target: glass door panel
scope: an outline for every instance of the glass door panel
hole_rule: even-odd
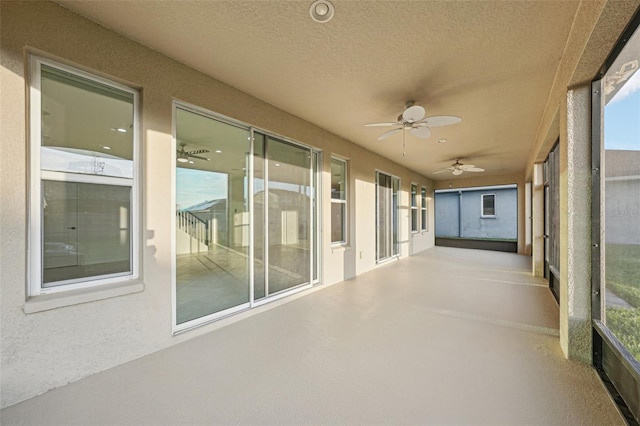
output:
[[[376,242],[377,246],[376,253],[376,260],[381,261],[399,254],[398,214],[399,192],[400,182],[398,178],[390,176],[377,171],[376,182],[376,223],[377,229]]]
[[[377,173],[376,198],[377,198],[376,202],[377,210],[376,214],[377,234],[376,243],[377,241],[377,260],[381,260],[389,257],[390,253],[389,230],[390,232],[389,219],[390,185],[390,177],[381,173]]]
[[[391,231],[392,235],[392,255],[397,256],[399,253],[399,219],[398,215],[399,207],[399,196],[400,182],[399,178],[392,177],[392,202],[390,214],[391,218],[392,227]]]
[[[249,243],[248,176],[248,153],[250,149],[249,131],[181,108],[176,108],[176,140],[177,144],[176,181],[176,316],[179,324],[249,303]]]
[[[253,215],[254,223],[254,258],[253,262],[254,268],[254,300],[260,300],[266,296],[266,290],[265,286],[266,278],[266,272],[265,265],[266,261],[265,244],[265,205],[266,201],[265,166],[265,157],[264,153],[265,143],[265,135],[254,131],[254,154],[253,163],[254,171],[253,175],[254,185],[253,189],[254,207]]]
[[[313,192],[311,174],[311,150],[269,137],[267,143],[267,209],[268,231],[268,287],[267,294],[271,295],[303,284],[311,282],[312,222],[312,200]]]

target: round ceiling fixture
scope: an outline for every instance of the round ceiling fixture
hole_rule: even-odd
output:
[[[312,19],[317,22],[321,23],[325,23],[329,21],[333,18],[335,10],[333,4],[326,0],[315,0],[310,7],[309,13]]]

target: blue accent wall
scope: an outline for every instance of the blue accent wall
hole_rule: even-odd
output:
[[[459,194],[456,192],[450,192],[446,193],[435,194],[435,232],[436,237],[445,236],[459,237]]]
[[[441,237],[481,238],[502,239],[517,239],[517,188],[511,188],[497,189],[493,188],[484,190],[464,189],[454,192],[435,193],[435,237]],[[482,194],[495,194],[495,217],[482,217]]]

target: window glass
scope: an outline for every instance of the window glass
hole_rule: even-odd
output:
[[[600,201],[604,203],[604,299],[603,318],[606,325],[636,358],[640,360],[640,119],[640,74],[638,65],[640,61],[640,31],[636,30],[602,80],[604,109],[604,144],[602,152],[603,186],[604,193]]]
[[[309,148],[296,145],[271,137],[267,137],[268,203],[268,259],[269,267],[268,294],[270,295],[312,282],[311,264],[312,246],[312,201],[313,197],[312,176],[312,156]]]
[[[418,211],[417,200],[418,196],[417,191],[417,185],[411,183],[411,232],[418,232]]]
[[[399,206],[398,200],[399,198],[400,182],[399,178],[385,174],[381,172],[376,172],[376,261],[382,261],[399,254],[398,210]]]
[[[33,268],[30,295],[36,295],[48,289],[74,288],[80,285],[93,284],[117,277],[135,276],[134,247],[137,242],[135,228],[136,207],[134,158],[135,148],[135,104],[138,94],[133,90],[74,69],[35,56],[30,58],[32,65],[32,156],[39,159],[40,169],[32,169],[32,179],[40,182],[32,194],[31,214],[32,254],[30,261]]]
[[[346,161],[332,157],[331,162],[331,237],[332,243],[342,243],[346,242],[346,217],[347,213],[346,186]]]
[[[176,108],[176,140],[177,144],[176,185],[176,323],[180,324],[249,303],[249,231],[247,154],[250,150],[249,131],[188,110]],[[254,184],[254,190],[263,192],[262,167],[259,156],[255,163],[260,170]],[[259,246],[255,257],[261,257],[263,248]],[[256,200],[256,212],[261,211],[260,200]],[[257,152],[262,153],[261,144]]]
[[[495,216],[495,195],[493,194],[483,194],[482,197],[482,216]]]
[[[131,269],[131,252],[130,248],[131,226],[131,188],[123,186],[101,185],[43,180],[43,286],[47,287],[57,282],[102,275],[128,273]]]
[[[133,178],[133,94],[42,64],[41,79],[41,169],[48,170],[95,175],[100,175]]]
[[[426,188],[422,187],[421,190],[421,230],[423,231],[427,231],[428,229],[428,225],[427,227],[428,222],[427,207],[427,193]]]

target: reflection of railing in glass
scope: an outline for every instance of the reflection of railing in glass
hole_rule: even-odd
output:
[[[213,239],[211,233],[211,228],[210,223],[199,218],[190,212],[186,211],[177,211],[176,225],[178,229],[184,232],[197,242],[208,246]],[[197,244],[196,252],[200,252],[200,244]]]

